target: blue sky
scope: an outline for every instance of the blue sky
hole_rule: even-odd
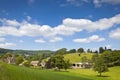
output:
[[[89,49],[95,50],[99,48],[101,46],[106,46],[109,48],[116,49],[120,49],[119,42],[120,44],[120,0],[0,0],[0,47],[3,48],[13,49],[38,50],[56,50],[62,48],[73,49],[73,48],[77,49],[81,47],[85,49],[91,48]]]

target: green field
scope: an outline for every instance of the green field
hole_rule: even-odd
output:
[[[79,57],[78,53],[74,53],[72,54],[68,54],[64,55],[64,57],[66,60],[70,60],[70,63],[79,62],[81,62],[81,58],[85,56],[88,58],[86,59],[91,59],[91,58],[93,54],[89,53],[82,53]]]
[[[113,67],[108,70],[110,71],[102,74],[105,76],[101,77],[99,77],[98,78],[97,73],[90,69],[71,69],[67,71],[63,71],[63,70],[59,72],[60,71],[47,70],[33,69],[24,67],[20,67],[12,65],[9,65],[4,63],[0,63],[0,80],[120,80],[119,73],[120,75],[120,67]]]

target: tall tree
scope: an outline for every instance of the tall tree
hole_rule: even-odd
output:
[[[83,53],[84,51],[84,49],[82,48],[80,48],[76,51],[79,53]]]
[[[95,61],[93,66],[93,70],[98,72],[100,77],[101,75],[102,77],[102,73],[108,71],[108,68],[106,64],[101,56],[99,56],[96,61]]]
[[[102,47],[99,48],[99,53],[103,53],[104,52],[104,48]]]
[[[54,69],[56,66],[59,70],[63,68],[64,64],[64,59],[63,55],[55,55],[51,57],[51,65]]]
[[[17,57],[16,58],[16,64],[18,65],[24,61],[23,58],[23,56],[19,56]]]
[[[91,53],[91,50],[89,49],[87,49],[87,53]]]
[[[69,60],[65,60],[64,63],[64,69],[66,70],[71,66]]]
[[[76,49],[72,49],[67,52],[71,53],[76,53]]]

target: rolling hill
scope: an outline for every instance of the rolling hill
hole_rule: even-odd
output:
[[[68,54],[64,55],[65,60],[70,60],[70,63],[79,62],[81,62],[82,58],[82,57],[86,56],[86,57],[88,60],[91,59],[91,58],[93,54],[94,53],[82,53],[79,57],[79,54],[77,53],[71,53],[73,54]]]

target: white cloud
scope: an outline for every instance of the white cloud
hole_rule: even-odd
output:
[[[0,26],[0,36],[4,36],[8,35],[15,36],[28,36],[32,37],[37,36],[48,37],[52,37],[64,35],[65,36],[69,35],[73,35],[78,32],[80,32],[84,30],[90,31],[103,30],[113,27],[115,25],[120,24],[120,14],[119,14],[115,16],[110,18],[106,18],[100,19],[96,21],[92,21],[88,19],[77,19],[67,18],[63,20],[63,23],[55,27],[52,27],[48,25],[47,25],[31,24],[31,23],[24,20],[23,22],[19,22],[15,20],[0,19],[0,21],[2,24]],[[6,21],[10,21],[10,23],[6,23]],[[19,27],[14,27],[17,26]]]
[[[98,42],[106,40],[104,39],[106,38],[101,38],[97,35],[94,35],[88,38],[89,41],[94,41]]]
[[[120,4],[120,0],[94,0],[93,3],[94,3],[96,7],[98,7],[103,6],[101,5],[105,3],[115,5]]]
[[[85,38],[81,38],[79,39],[74,39],[73,42],[80,43],[89,43],[90,41]]]
[[[9,43],[5,42],[7,43],[0,43],[0,47],[3,48],[10,48],[14,46],[15,46],[17,45],[13,43]]]
[[[45,43],[46,41],[42,39],[38,39],[34,41],[37,43]]]
[[[20,26],[20,23],[15,20],[10,20],[4,19],[0,19],[0,23],[1,22],[4,24],[2,25],[11,26],[16,26],[14,27],[19,26]]]
[[[97,42],[105,41],[105,38],[102,38],[97,35],[93,35],[87,38],[84,38],[74,39],[73,42],[80,43],[84,43]]]
[[[86,30],[91,31],[100,30],[104,30],[110,28],[114,25],[116,24],[120,24],[120,19],[119,21],[120,17],[120,14],[117,15],[111,18],[107,18],[99,19],[98,21],[94,21],[94,22],[88,19],[74,19],[68,18],[63,20],[63,25],[67,26],[68,27],[76,28],[78,30]]]
[[[63,40],[63,38],[59,37],[55,37],[53,38],[48,42],[58,42]]]
[[[109,37],[116,39],[120,39],[120,28],[116,28],[118,29],[112,31],[109,33]]]
[[[1,27],[0,28],[0,36],[12,35],[13,36],[21,36],[21,34],[17,28],[10,26],[3,26]]]

